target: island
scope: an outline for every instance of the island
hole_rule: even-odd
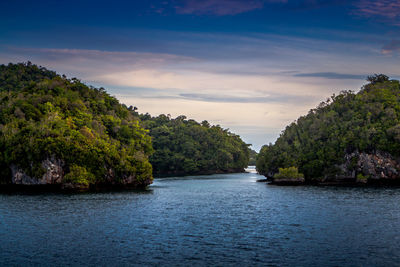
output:
[[[141,114],[139,116],[144,127],[149,130],[149,134],[152,138],[152,143],[155,151],[150,157],[150,162],[153,167],[153,173],[155,177],[170,176],[177,176],[224,173],[233,173],[244,172],[248,165],[250,152],[249,145],[244,142],[239,136],[217,125],[211,125],[206,120],[199,123],[182,115],[175,118],[162,114],[154,118],[149,114]]]
[[[363,185],[400,184],[400,91],[399,80],[390,80],[388,76],[381,74],[376,74],[367,78],[369,83],[363,86],[359,92],[343,91],[338,95],[334,95],[304,116],[287,126],[275,143],[263,146],[258,156],[256,165],[257,171],[274,184],[328,184],[341,185],[346,184]]]

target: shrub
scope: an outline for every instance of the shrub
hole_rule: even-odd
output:
[[[64,182],[68,183],[79,184],[87,186],[92,183],[95,179],[95,176],[91,173],[87,171],[85,167],[82,167],[77,165],[73,165],[70,167],[70,171],[64,178]]]
[[[363,180],[367,180],[368,178],[369,177],[362,175],[364,174],[359,173],[358,175],[357,173],[357,180],[362,181]]]
[[[298,169],[299,168],[291,166],[293,167],[285,168],[279,168],[279,173],[275,174],[274,177],[276,179],[293,179],[304,178],[304,176],[303,174],[298,172]]]

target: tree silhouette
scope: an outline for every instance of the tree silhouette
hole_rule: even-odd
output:
[[[387,75],[381,74],[376,74],[368,76],[366,80],[370,82],[372,84],[374,84],[384,82],[389,80],[389,77]]]

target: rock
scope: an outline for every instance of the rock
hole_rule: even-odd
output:
[[[143,188],[152,183],[152,179],[147,179],[143,181],[137,181],[135,175],[125,175],[117,179],[114,169],[108,168],[107,170],[107,174],[105,178],[102,182],[90,185],[89,184],[67,183],[64,182],[64,177],[66,173],[66,165],[64,161],[54,157],[50,157],[42,161],[41,165],[45,172],[42,177],[38,178],[29,176],[23,169],[14,164],[10,166],[11,170],[11,185],[38,186],[38,185],[45,186],[50,186],[59,188],[70,191],[86,191],[92,188]]]
[[[335,178],[349,178],[354,179],[358,182],[366,183],[366,181],[371,180],[391,180],[400,179],[400,159],[395,158],[387,152],[377,151],[373,153],[369,153],[359,152],[357,151],[350,154],[346,154],[344,158],[344,163],[338,166],[337,166],[340,172]],[[358,179],[361,177],[365,177],[366,178]],[[362,175],[358,177],[357,175]]]
[[[10,166],[12,175],[12,182],[13,184],[26,185],[35,185],[39,184],[39,181],[36,179],[29,176],[20,168],[13,164],[13,165]]]
[[[10,165],[12,176],[12,184],[31,185],[46,185],[61,184],[64,176],[64,173],[63,169],[64,165],[63,161],[53,158],[47,158],[42,162],[42,166],[46,173],[39,179],[32,177],[28,175],[20,168],[14,164]]]
[[[61,160],[53,158],[49,159],[49,158],[42,162],[42,166],[46,171],[41,180],[42,183],[47,184],[61,184],[64,176],[64,162]]]

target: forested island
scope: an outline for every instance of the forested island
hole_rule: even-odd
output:
[[[308,114],[299,118],[285,129],[275,143],[263,146],[257,159],[256,167],[258,172],[277,184],[300,184],[304,183],[315,184],[400,184],[400,90],[399,81],[390,79],[385,75],[381,74],[368,77],[369,83],[362,87],[358,94],[351,91],[343,91],[338,95],[334,95],[314,109],[310,110]]]
[[[207,122],[198,123],[183,116],[172,119],[164,114],[153,118],[149,114],[139,115],[132,106],[128,107],[107,93],[104,88],[96,88],[86,85],[76,78],[69,79],[65,76],[28,62],[16,64],[0,65],[0,187],[40,185],[63,189],[82,190],[113,187],[134,188],[144,187],[152,183],[153,175],[180,175],[243,172],[249,160],[249,147],[238,136],[218,126],[212,126]]]
[[[153,147],[155,151],[150,157],[150,161],[153,167],[153,172],[155,176],[168,176],[223,173],[244,172],[244,168],[248,167],[250,149],[246,143],[242,141],[240,137],[219,126],[212,126],[206,121],[199,123],[193,120],[189,120],[184,116],[179,116],[173,119],[166,115],[160,115],[156,117],[152,117],[148,114],[143,114],[139,116],[143,126],[148,129],[153,142]]]

